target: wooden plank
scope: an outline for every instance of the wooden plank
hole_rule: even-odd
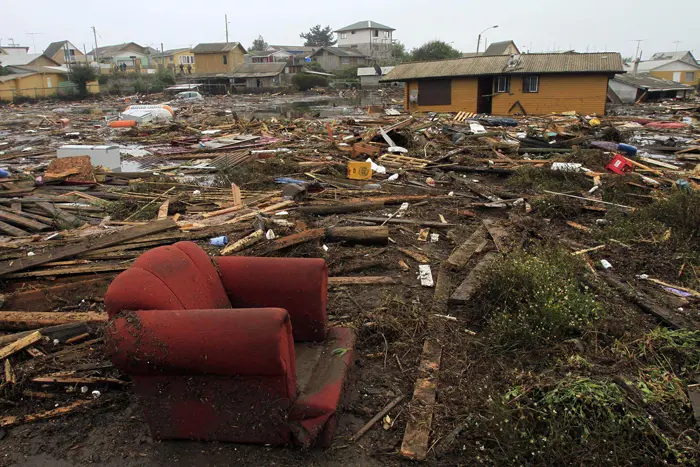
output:
[[[486,228],[489,234],[493,240],[499,252],[503,253],[507,253],[510,248],[507,243],[507,239],[509,235],[507,231],[503,227],[502,223],[496,221],[492,219],[483,219],[482,222]]]
[[[459,270],[466,266],[466,265],[475,253],[477,249],[483,242],[487,234],[487,230],[485,226],[481,226],[475,230],[465,242],[454,250],[447,260],[447,264],[454,270]]]
[[[42,384],[64,384],[73,385],[102,384],[125,385],[130,383],[114,378],[92,377],[55,376],[45,376],[43,377],[36,377],[31,379],[32,382]]]
[[[57,207],[53,204],[46,202],[37,202],[36,204],[39,208],[57,218],[69,224],[73,224],[77,225],[81,222],[79,218]]]
[[[265,232],[262,230],[257,230],[249,235],[227,246],[220,251],[220,255],[224,256],[232,253],[240,251],[262,240],[265,236]]]
[[[54,223],[54,219],[24,211],[22,209],[22,204],[20,203],[13,204],[11,210],[1,205],[0,206],[0,211],[10,212],[9,213],[21,215],[23,217],[32,219],[44,224],[48,225],[52,225]]]
[[[71,323],[85,322],[88,323],[104,323],[109,320],[106,313],[88,312],[25,312],[3,311],[0,314],[0,330],[7,331],[21,331],[42,328],[49,326],[54,326]]]
[[[389,218],[373,217],[349,217],[346,219],[363,222],[367,222],[383,224],[387,223],[390,224],[399,224],[420,226],[425,227],[440,228],[445,229],[454,227],[458,224],[447,224],[437,221],[425,221],[421,220]]]
[[[12,236],[19,237],[28,236],[31,234],[4,222],[0,221],[0,231]]]
[[[157,220],[163,220],[167,218],[168,214],[169,207],[170,201],[171,200],[167,199],[160,205],[157,216]]]
[[[28,229],[32,231],[37,232],[43,231],[51,229],[50,225],[46,225],[31,219],[29,219],[21,215],[14,214],[4,210],[0,210],[0,220],[2,220]]]
[[[11,364],[9,357],[8,359],[5,359],[4,366],[5,377],[6,383],[16,384],[16,376]]]
[[[398,250],[416,261],[420,263],[426,264],[430,262],[430,258],[422,253],[418,252],[405,248],[397,247]]]
[[[356,212],[371,211],[382,209],[385,207],[384,202],[359,202],[355,203],[334,205],[322,205],[301,207],[297,210],[302,214],[311,215],[325,215]]]
[[[87,274],[92,273],[98,273],[122,271],[128,269],[131,263],[121,263],[119,264],[108,264],[110,265],[94,264],[81,267],[38,270],[33,271],[9,274],[5,275],[4,278],[9,279],[16,279],[32,277],[51,277],[65,275]]]
[[[80,400],[71,404],[44,412],[40,413],[23,416],[7,416],[0,418],[0,427],[8,427],[18,425],[22,423],[28,423],[40,420],[44,420],[58,417],[69,413],[94,402],[93,400]]]
[[[328,277],[328,287],[348,285],[388,285],[395,284],[393,277],[381,276],[364,276],[360,277]]]
[[[459,285],[448,301],[450,305],[462,305],[468,303],[474,294],[484,283],[488,270],[500,256],[495,252],[489,252],[480,260],[468,274],[464,281]]]
[[[87,323],[83,322],[73,322],[65,324],[19,332],[12,334],[0,336],[0,346],[7,345],[17,340],[30,334],[35,331],[41,332],[42,335],[49,338],[50,340],[57,339],[61,342],[72,336],[89,331]],[[26,350],[31,354],[32,347]]]
[[[60,304],[65,304],[65,300],[69,299],[78,301],[84,299],[103,298],[112,279],[107,277],[73,282],[60,285],[10,294],[4,296],[4,302],[1,308],[8,310],[21,311],[50,311]]]
[[[164,220],[134,227],[114,233],[104,235],[97,238],[91,237],[77,243],[70,244],[50,251],[45,253],[34,256],[11,261],[4,265],[0,266],[0,278],[9,274],[45,264],[46,263],[75,256],[79,254],[104,248],[148,235],[175,228],[177,225],[173,220]]]
[[[30,334],[13,342],[2,348],[0,348],[0,360],[8,357],[15,353],[24,349],[28,347],[41,340],[42,336],[40,332],[34,332]]]

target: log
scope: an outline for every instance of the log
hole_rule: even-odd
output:
[[[325,205],[300,207],[298,210],[301,214],[310,215],[323,215],[347,213],[378,210],[384,208],[385,204],[382,202],[360,202],[356,203],[335,205]]]
[[[43,224],[34,220],[23,217],[23,216],[8,212],[4,210],[0,210],[0,220],[6,221],[12,224],[18,225],[22,227],[30,230],[35,232],[39,232],[51,229],[52,228],[48,225]]]
[[[8,427],[24,423],[26,423],[58,417],[69,413],[89,404],[93,403],[93,400],[79,400],[69,405],[50,410],[45,412],[23,416],[7,416],[0,418],[0,427]]]
[[[0,330],[7,331],[19,331],[28,330],[71,323],[83,322],[88,323],[105,323],[108,319],[106,313],[86,312],[24,312],[2,311],[0,314]]]
[[[57,248],[42,254],[12,261],[7,264],[0,267],[0,277],[16,272],[45,264],[50,262],[72,257],[87,252],[96,250],[132,240],[137,238],[175,228],[177,225],[173,220],[164,220],[137,226],[114,233],[104,235],[97,238],[88,238],[82,241]]]
[[[339,227],[326,229],[325,234],[325,239],[329,242],[340,242],[355,243],[367,245],[384,245],[388,244],[389,230],[387,226],[380,226],[378,227]]]
[[[22,350],[28,347],[41,340],[42,336],[40,332],[33,332],[28,335],[21,338],[11,343],[4,347],[0,348],[0,360],[4,359],[12,355],[17,352]]]
[[[220,251],[220,255],[227,255],[244,249],[256,243],[261,240],[265,237],[265,232],[262,230],[257,230],[249,235],[227,246]]]

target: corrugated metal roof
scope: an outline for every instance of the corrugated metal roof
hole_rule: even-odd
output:
[[[8,55],[0,55],[0,66],[17,66],[28,65],[36,59],[42,56],[42,54],[12,54]]]
[[[624,71],[622,59],[620,53],[589,53],[587,54],[525,54],[512,57],[508,55],[492,56],[483,56],[440,61],[409,63],[398,65],[386,76],[379,81],[404,81],[413,79],[466,76],[513,74],[575,73],[619,73]]]
[[[379,23],[372,21],[362,21],[355,23],[337,30],[334,32],[342,32],[355,30],[370,29],[374,29],[394,31],[395,29]]]
[[[673,63],[677,62],[683,65],[685,65],[690,69],[696,69],[700,68],[700,66],[682,60],[672,59],[666,60],[657,60],[639,61],[638,72],[646,72],[651,71],[663,66]],[[635,64],[631,63],[626,65],[626,69],[629,73],[633,68]]]
[[[217,53],[229,51],[239,46],[241,46],[239,42],[227,42],[222,43],[201,43],[196,46],[192,49],[193,53]]]
[[[657,91],[692,90],[693,86],[681,84],[676,82],[660,78],[654,77],[648,74],[638,74],[636,75],[626,74],[615,75],[614,80],[634,87],[651,91]]]
[[[278,75],[284,71],[286,64],[285,62],[274,62],[272,63],[250,63],[236,66],[229,75],[232,78],[256,78],[273,77]]]
[[[485,51],[483,55],[488,56],[498,55],[502,55],[506,53],[508,46],[512,44],[515,47],[516,51],[519,51],[513,40],[508,41],[496,42],[491,43]]]

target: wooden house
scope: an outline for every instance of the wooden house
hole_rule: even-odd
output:
[[[60,64],[84,63],[87,62],[87,57],[80,49],[65,39],[64,41],[53,42],[45,49],[43,55]]]
[[[243,64],[246,51],[240,43],[236,42],[225,42],[221,43],[201,43],[192,49],[197,67],[197,74],[217,74],[230,73],[235,66]]]
[[[579,113],[603,115],[605,111],[608,82],[615,74],[624,72],[622,59],[619,53],[588,53],[584,54],[538,54],[482,56],[439,61],[410,63],[397,65],[389,74],[381,78],[380,82],[405,82],[405,109],[411,111],[457,112],[461,111],[499,115],[540,115],[554,112],[575,111]]]

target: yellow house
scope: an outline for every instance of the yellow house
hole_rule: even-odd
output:
[[[634,63],[632,66],[632,70],[628,69],[628,72],[647,73],[654,77],[689,85],[696,86],[700,83],[700,67],[691,55],[684,59],[673,58],[642,61],[638,63],[636,70],[634,70]]]
[[[155,54],[151,56],[157,66],[167,69],[176,74],[180,72],[180,65],[183,65],[183,73],[188,73],[188,66],[191,66],[191,73],[195,73],[195,58],[194,54],[190,48],[182,48],[178,49],[164,50],[164,52]]]
[[[87,58],[81,50],[65,39],[64,41],[52,42],[44,51],[43,56],[47,57],[59,64],[87,62]]]
[[[440,61],[410,63],[398,65],[389,73],[381,78],[380,82],[405,81],[405,107],[407,111],[465,112],[501,115],[540,115],[554,112],[575,111],[579,113],[603,115],[605,111],[608,85],[608,80],[618,73],[624,72],[622,59],[619,53],[591,53],[587,54],[529,54],[519,55],[481,56]]]
[[[7,101],[12,101],[17,97],[40,98],[48,97],[56,94],[60,83],[67,81],[67,73],[63,72],[47,70],[41,71],[26,71],[3,76],[0,76],[0,100]]]
[[[244,63],[244,56],[247,52],[239,42],[229,43],[202,43],[197,45],[192,51],[194,55],[198,74],[218,74],[231,72],[234,67]]]

